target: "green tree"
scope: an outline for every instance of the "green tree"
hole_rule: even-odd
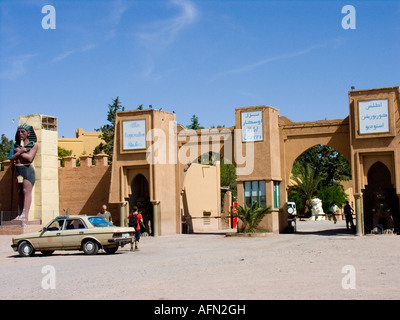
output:
[[[305,163],[309,163],[316,171],[322,177],[321,184],[323,186],[329,186],[333,185],[335,181],[340,180],[351,180],[351,169],[350,165],[344,156],[332,148],[324,145],[317,145],[307,150],[301,155],[297,158],[294,166],[292,170],[293,174],[296,174],[297,168],[302,166]]]
[[[345,191],[342,185],[341,185],[337,183],[331,186],[326,186],[319,189],[316,195],[317,197],[318,198],[322,200],[322,206],[325,213],[329,213],[331,210],[332,205],[335,204],[340,208],[342,208],[348,199],[348,196]]]
[[[119,100],[118,95],[113,101],[113,103],[108,105],[108,110],[107,119],[109,123],[105,125],[98,129],[94,129],[97,131],[101,131],[102,133],[100,137],[106,142],[104,143],[100,143],[95,149],[93,153],[95,154],[104,153],[108,155],[108,163],[111,164],[112,160],[114,141],[115,123],[116,115],[118,111],[123,111],[124,109]]]
[[[58,146],[58,157],[61,158],[61,166],[63,167],[65,166],[65,162],[64,158],[71,155],[72,154],[72,150],[67,150]]]
[[[300,197],[301,201],[301,205],[304,209],[304,214],[309,214],[311,211],[312,204],[311,202],[313,198],[317,193],[319,187],[323,178],[316,170],[310,163],[305,163],[296,166],[297,173],[293,174],[291,178],[294,183],[294,185],[290,187],[289,192],[293,190]]]
[[[9,140],[4,134],[1,135],[0,148],[0,162],[7,160],[8,160],[10,152],[14,143],[13,140]]]
[[[204,129],[204,127],[200,125],[198,118],[196,115],[193,115],[191,119],[191,124],[187,126],[188,129],[192,129],[195,130],[200,129]]]
[[[251,207],[248,207],[245,203],[243,207],[239,205],[237,209],[238,211],[237,215],[240,220],[244,223],[244,231],[251,233],[254,233],[258,224],[266,213],[270,210],[269,206],[261,208],[258,208],[258,203],[256,202],[255,201]]]
[[[233,202],[237,200],[237,182],[236,180],[237,176],[236,171],[236,167],[231,163],[227,163],[226,159],[223,157],[221,157],[220,168],[220,172],[221,186],[228,187],[230,192],[231,190]]]

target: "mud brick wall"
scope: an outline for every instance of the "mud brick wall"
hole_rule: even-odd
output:
[[[112,215],[114,224],[119,224],[119,209],[118,205],[112,205],[108,204],[111,175],[111,167],[107,163],[107,155],[95,155],[96,164],[92,165],[92,156],[80,156],[80,167],[76,166],[76,157],[65,157],[65,166],[59,168],[59,191],[60,215],[63,215],[68,210],[68,214],[77,214],[96,215],[100,210],[102,205],[106,204]]]
[[[17,192],[13,177],[13,169],[11,165],[11,161],[7,160],[7,161],[2,162],[3,166],[3,169],[0,173],[0,211],[18,211],[18,199]]]

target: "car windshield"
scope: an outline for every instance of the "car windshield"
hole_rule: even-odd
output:
[[[57,219],[53,221],[47,226],[46,230],[49,231],[61,230],[63,229],[63,225],[65,220],[63,219]]]
[[[89,222],[95,227],[107,227],[112,226],[112,224],[104,219],[105,218],[99,217],[92,217],[88,218]]]

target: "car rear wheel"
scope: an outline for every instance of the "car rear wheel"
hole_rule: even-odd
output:
[[[20,255],[20,256],[24,257],[33,256],[35,252],[35,250],[31,244],[27,241],[22,241],[18,246],[18,251]]]
[[[85,240],[82,245],[82,249],[85,254],[89,255],[93,255],[97,253],[99,248],[98,243],[94,240],[88,239],[90,240]]]

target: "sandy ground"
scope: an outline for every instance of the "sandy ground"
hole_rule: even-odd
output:
[[[213,299],[400,299],[400,237],[395,235],[355,236],[348,233],[342,220],[335,224],[329,221],[299,221],[297,234],[283,234],[252,238],[226,237],[222,234],[203,234],[181,235],[142,238],[139,252],[129,252],[129,245],[121,249],[114,255],[99,254],[95,256],[86,256],[80,252],[68,252],[58,251],[48,258],[38,253],[32,258],[21,258],[10,248],[11,236],[0,236],[0,299],[192,299],[196,300]],[[49,265],[54,275],[55,289],[45,289],[50,273]]]

